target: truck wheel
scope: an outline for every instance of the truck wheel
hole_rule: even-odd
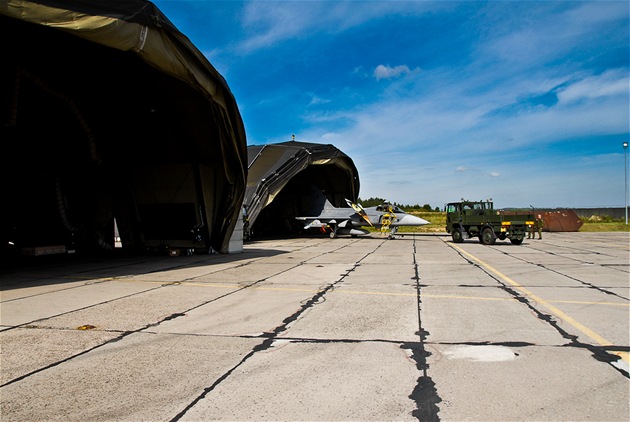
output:
[[[455,228],[452,229],[452,239],[454,243],[462,243],[463,241],[463,237],[462,232],[460,228],[455,227]]]
[[[482,230],[479,238],[480,242],[481,243],[485,245],[491,245],[495,244],[496,240],[494,233],[492,229],[488,227],[487,227]]]
[[[519,237],[521,236],[514,238],[510,238],[511,243],[514,245],[521,245],[523,242],[523,237]]]

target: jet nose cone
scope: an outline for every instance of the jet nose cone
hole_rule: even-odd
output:
[[[429,224],[431,223],[421,218],[411,215],[406,214],[402,217],[398,223],[398,225],[415,226],[420,226]]]

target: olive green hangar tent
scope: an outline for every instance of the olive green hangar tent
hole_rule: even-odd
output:
[[[3,44],[0,85],[1,179],[3,200],[2,225],[2,255],[49,247],[72,252],[107,250],[114,246],[114,220],[125,249],[184,248],[190,250],[227,252],[230,239],[241,210],[247,175],[247,150],[245,132],[237,104],[225,80],[194,45],[150,2],[139,0],[24,1],[0,0],[0,34]]]

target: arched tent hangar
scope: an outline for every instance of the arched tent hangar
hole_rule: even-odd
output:
[[[0,4],[0,36],[5,40],[0,84],[3,151],[1,155],[3,204],[7,204],[2,223],[2,254],[34,253],[108,250],[114,246],[114,218],[125,249],[182,248],[189,250],[227,252],[245,192],[247,146],[242,120],[235,100],[225,80],[183,34],[179,32],[154,4],[144,1],[109,2],[86,0],[80,2],[3,0]]]
[[[312,211],[322,193],[335,207],[347,207],[346,198],[354,202],[358,199],[360,185],[358,172],[351,158],[333,145],[290,141],[288,142],[248,147],[248,177],[244,205],[249,221],[249,229],[254,236],[263,235],[276,235],[300,232],[303,225],[294,217],[307,215]]]

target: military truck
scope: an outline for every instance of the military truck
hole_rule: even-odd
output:
[[[502,240],[509,239],[512,244],[517,245],[522,244],[524,237],[535,221],[535,217],[532,213],[495,210],[491,200],[485,201],[464,201],[445,204],[446,220],[446,231],[452,235],[453,243],[462,243],[465,238],[477,237],[483,245],[493,245],[497,239]]]

